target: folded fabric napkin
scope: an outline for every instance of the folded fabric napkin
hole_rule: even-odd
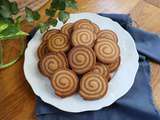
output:
[[[60,110],[55,107],[48,104],[44,102],[37,96],[36,99],[36,115],[38,120],[160,120],[160,116],[158,111],[155,107],[153,103],[151,86],[150,85],[150,66],[147,58],[148,58],[155,61],[160,63],[160,38],[155,34],[146,32],[142,30],[133,27],[132,24],[132,20],[128,15],[120,14],[98,14],[103,16],[108,17],[117,22],[125,29],[131,34],[135,41],[136,45],[138,51],[140,56],[139,63],[139,68],[135,78],[135,81],[128,93],[118,100],[115,103],[108,107],[106,107],[100,110],[77,113],[73,113],[67,112]],[[32,34],[30,37],[34,36]]]

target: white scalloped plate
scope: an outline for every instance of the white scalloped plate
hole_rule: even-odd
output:
[[[102,29],[108,29],[112,30],[117,34],[119,41],[118,43],[120,47],[121,62],[119,67],[117,71],[112,79],[109,83],[109,86],[107,94],[101,99],[92,101],[88,101],[84,100],[77,94],[74,95],[70,97],[64,98],[63,99],[58,97],[54,94],[54,90],[52,88],[49,80],[39,72],[37,65],[38,60],[37,53],[37,49],[41,42],[41,39],[42,35],[38,30],[37,32],[32,39],[28,44],[28,46],[25,52],[24,71],[26,79],[31,86],[33,90],[36,95],[40,96],[43,101],[56,107],[64,111],[72,112],[76,112],[91,111],[98,110],[104,107],[108,106],[112,104],[118,99],[127,93],[131,87],[133,85],[135,76],[138,69],[138,55],[134,41],[130,34],[126,31],[117,23],[108,18],[100,16],[96,14],[92,13],[81,13],[77,14],[71,14],[69,19],[68,22],[74,22],[78,20],[83,18],[88,19],[95,23]],[[59,21],[58,24],[56,28],[60,28],[63,24]]]

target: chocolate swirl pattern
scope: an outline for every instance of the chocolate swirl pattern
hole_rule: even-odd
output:
[[[61,28],[61,32],[65,34],[70,38],[71,34],[73,29],[72,30],[73,24],[74,23],[68,23],[66,24]]]
[[[49,54],[49,51],[47,47],[47,43],[46,42],[42,42],[38,48],[37,54],[38,54],[39,59],[42,59],[48,52]]]
[[[118,68],[120,64],[120,57],[117,59],[112,63],[107,65],[107,67],[108,67],[110,72],[112,72],[116,70]]]
[[[84,46],[77,46],[73,48],[72,49],[69,53],[68,56],[68,60],[71,67],[76,73],[81,74],[82,74],[88,71],[95,65],[96,61],[96,57],[93,50],[91,48]]]
[[[106,94],[108,88],[108,84],[106,84],[106,80],[100,75],[95,73],[90,72],[92,73],[88,73],[83,76],[80,81],[80,90],[79,92],[82,97],[87,100],[93,100],[101,98]]]
[[[57,29],[53,29],[51,30],[50,30],[44,33],[43,37],[42,38],[43,41],[48,41],[51,37],[57,33],[61,32]]]
[[[109,75],[109,71],[107,67],[108,66],[103,65],[105,64],[100,63],[96,63],[96,64],[91,71],[96,73],[104,77],[106,81],[108,81]]]
[[[51,54],[51,53],[47,55],[40,61],[39,65],[40,69],[40,70],[45,76],[49,77],[53,75],[55,71],[56,70],[60,68],[66,68],[68,67],[68,63],[66,57],[64,53],[57,53]]]
[[[97,34],[100,30],[99,26],[97,24],[93,23],[92,23],[94,30],[95,33]]]
[[[55,94],[61,97],[65,97],[69,96],[73,94],[77,91],[78,81],[79,81],[77,75],[72,71],[68,69],[64,70],[65,69],[57,69],[59,70],[55,71],[54,75],[52,76],[51,81],[52,85],[55,90]]]
[[[98,32],[97,37],[98,38],[106,38],[112,40],[116,43],[118,43],[118,37],[117,36],[113,31],[109,30],[102,30]]]
[[[65,52],[69,50],[70,46],[69,41],[67,35],[66,35],[62,33],[57,33],[59,34],[56,34],[48,40],[48,49],[53,52]]]
[[[104,42],[112,39],[104,38],[98,38],[97,37],[96,42]]]
[[[81,29],[81,28],[88,29],[92,31],[94,30],[94,26],[92,25],[91,21],[90,21],[86,19],[80,19],[82,20],[78,20],[78,21],[74,23],[74,27],[73,28],[74,30]]]
[[[95,52],[98,59],[100,61],[104,63],[111,63],[116,60],[119,56],[120,54],[120,50],[117,44],[111,40],[109,40],[107,41],[97,42],[95,46],[94,47]]]
[[[118,37],[113,31],[109,30],[101,30],[97,24],[93,23],[89,20],[85,19],[81,19],[73,23],[67,23],[62,26],[60,30],[56,29],[48,30],[50,31],[45,32],[42,38],[42,42],[37,50],[38,58],[39,56],[38,68],[41,73],[49,78],[50,81],[56,95],[60,97],[67,97],[72,95],[77,92],[78,92],[83,99],[88,100],[94,100],[99,99],[105,96],[107,92],[108,88],[108,83],[113,76],[113,72],[119,67],[120,63],[120,49],[118,45]]]
[[[94,42],[96,39],[96,34],[93,34],[95,33],[87,29],[77,29],[79,30],[75,30],[72,35],[72,43],[74,46],[83,45],[93,47],[94,43]]]

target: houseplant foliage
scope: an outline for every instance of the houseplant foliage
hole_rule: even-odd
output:
[[[9,40],[13,40],[16,38],[22,38],[27,35],[29,34],[23,31],[22,31],[20,23],[21,19],[24,16],[18,16],[19,10],[18,5],[16,1],[12,2],[11,2],[8,0],[0,0],[0,69],[5,68],[15,63],[20,57],[23,53],[24,49],[23,42],[24,39],[20,39],[22,43],[22,46],[21,51],[17,58],[6,64],[3,64],[3,52],[2,41]],[[56,26],[57,22],[58,22],[57,19],[64,23],[69,19],[69,14],[66,10],[66,8],[71,8],[75,9],[77,8],[77,4],[75,0],[51,0],[51,3],[49,7],[45,10],[45,14],[47,17],[48,18],[46,22],[42,22],[37,25],[41,32],[45,32],[49,27],[50,26]],[[28,7],[26,5],[25,10],[25,19],[29,22],[31,23],[40,19],[41,17],[38,11],[34,11]]]

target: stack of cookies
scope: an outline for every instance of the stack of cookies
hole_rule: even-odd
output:
[[[109,30],[100,30],[99,26],[89,20],[85,19],[81,19],[73,23],[68,23],[62,26],[61,30],[55,29],[50,30],[46,32],[43,36],[42,41],[38,49],[38,53],[39,61],[38,66],[41,73],[50,79],[51,83],[56,95],[61,97],[65,97],[70,96],[78,92],[82,98],[86,100],[93,100],[102,98],[107,92],[108,87],[108,83],[111,79],[111,73],[117,70],[120,63],[120,50],[118,44],[118,40],[117,36],[113,31]]]

